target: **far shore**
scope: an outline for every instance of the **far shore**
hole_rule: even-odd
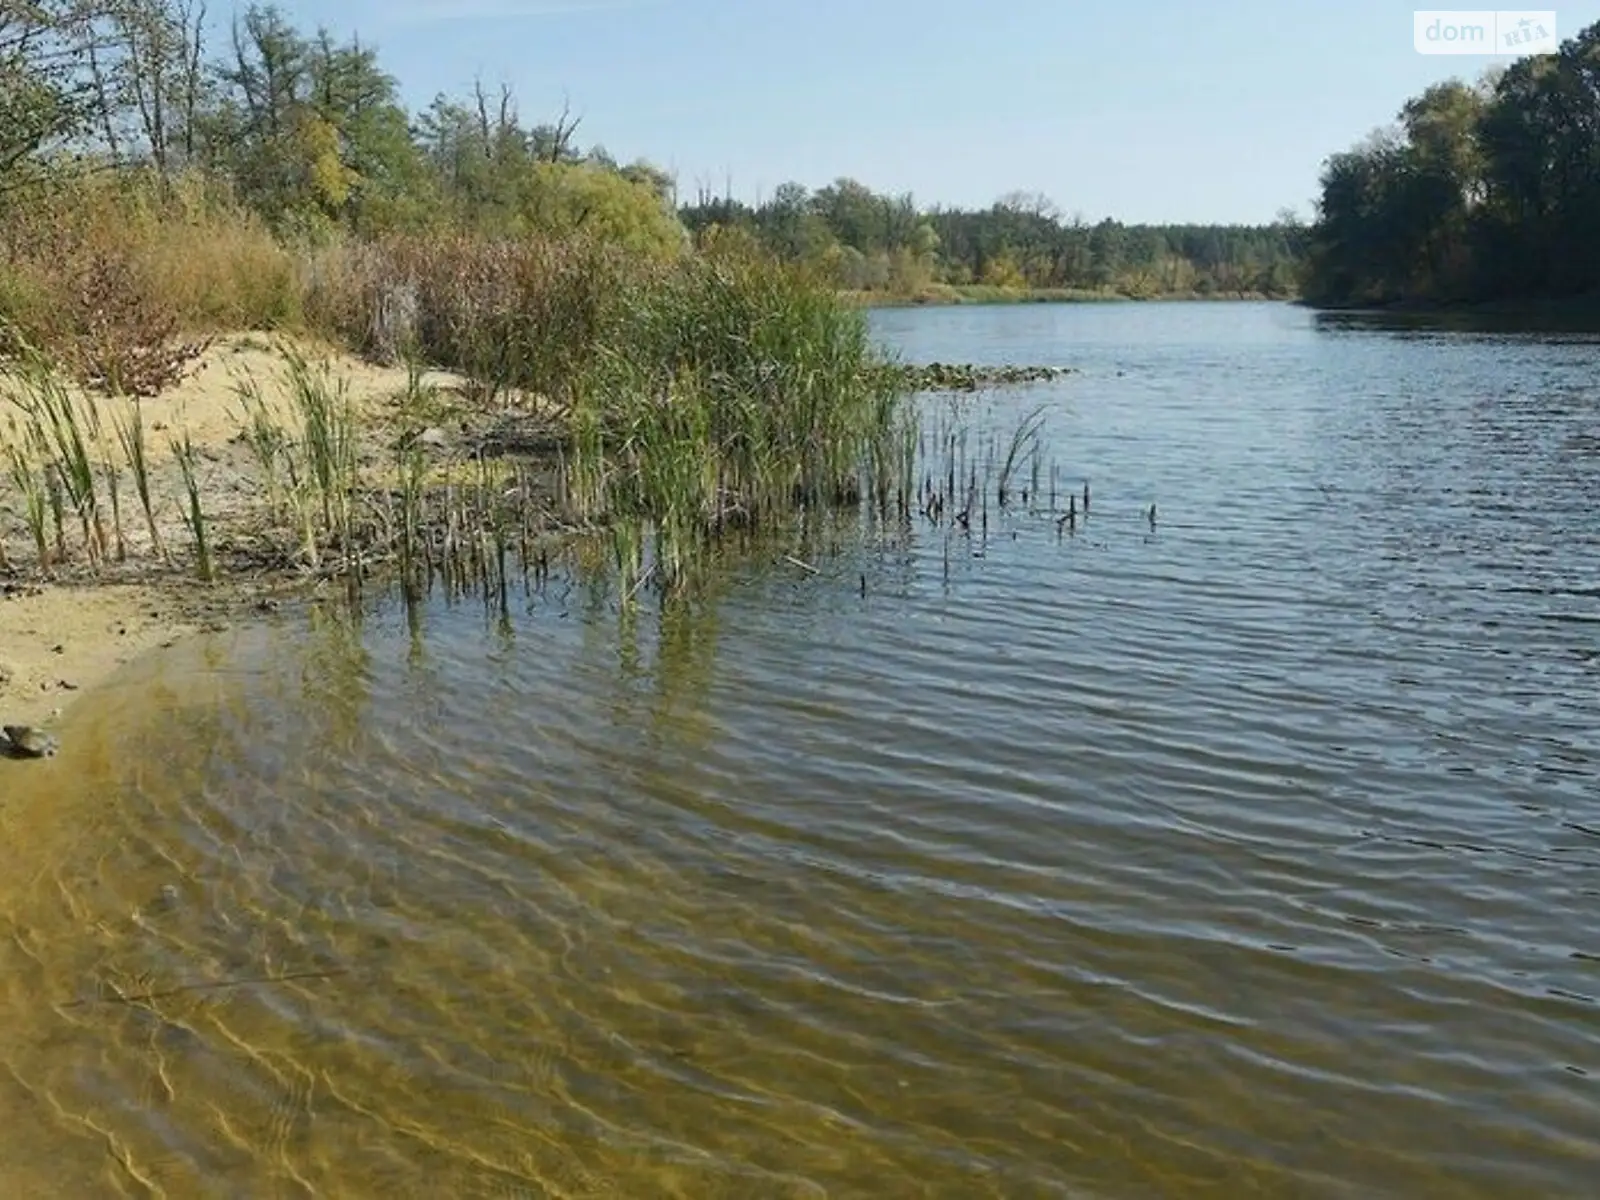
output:
[[[911,293],[868,290],[846,290],[843,294],[850,302],[869,308],[882,308],[1089,303],[1290,301],[1296,298],[1257,292],[1167,292],[1136,295],[1110,290],[1010,287],[983,285],[933,285],[925,289]]]

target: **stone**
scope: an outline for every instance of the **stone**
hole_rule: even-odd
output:
[[[57,752],[58,742],[56,738],[34,727],[23,725],[6,725],[2,728],[6,739],[3,748],[9,757],[37,759],[52,756]]]

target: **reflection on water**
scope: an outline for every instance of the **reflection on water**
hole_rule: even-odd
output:
[[[623,606],[605,580],[557,575],[503,616],[472,601],[311,613],[174,649],[73,710],[60,758],[4,773],[0,831],[0,1179],[7,1195],[550,1195],[555,1196],[1580,1195],[1600,1171],[1600,945],[1591,918],[1600,889],[1600,530],[1600,465],[1572,441],[1600,430],[1596,345],[1327,333],[1282,305],[883,313],[880,327],[915,359],[1077,361],[1084,374],[972,412],[975,426],[1047,403],[1051,456],[1095,485],[1094,513],[1067,536],[1049,513],[992,512],[988,540],[870,527],[737,555],[690,601]]]
[[[1505,309],[1501,311],[1474,309],[1415,311],[1359,310],[1320,312],[1313,317],[1319,329],[1330,331],[1401,333],[1423,336],[1449,336],[1467,334],[1492,336],[1509,335],[1537,340],[1566,340],[1574,337],[1587,341],[1600,340],[1600,304]]]

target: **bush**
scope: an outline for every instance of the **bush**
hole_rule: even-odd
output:
[[[307,296],[308,312],[314,325],[379,360],[411,355],[469,376],[491,400],[511,388],[536,393],[564,404],[570,401],[573,382],[594,349],[617,299],[636,280],[656,269],[592,239],[488,239],[450,235],[388,239],[368,246],[349,247],[319,260]]]
[[[225,330],[293,326],[300,318],[294,258],[252,217],[233,204],[225,193],[197,178],[163,182],[147,172],[121,171],[109,174],[44,177],[36,185],[11,195],[0,213],[0,241],[8,251],[0,273],[0,324],[12,328],[11,339],[36,346],[86,386],[132,394],[153,394],[175,383],[203,346],[205,334]],[[15,343],[0,352],[17,352]]]

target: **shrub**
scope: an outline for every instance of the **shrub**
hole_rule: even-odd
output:
[[[205,333],[231,329],[283,327],[299,320],[298,285],[292,256],[219,188],[197,177],[163,182],[149,172],[126,170],[105,175],[65,174],[47,177],[11,197],[0,215],[0,240],[8,252],[0,273],[0,320],[87,386],[132,394],[152,394],[176,382],[203,347]],[[14,343],[0,352],[16,353]]]

